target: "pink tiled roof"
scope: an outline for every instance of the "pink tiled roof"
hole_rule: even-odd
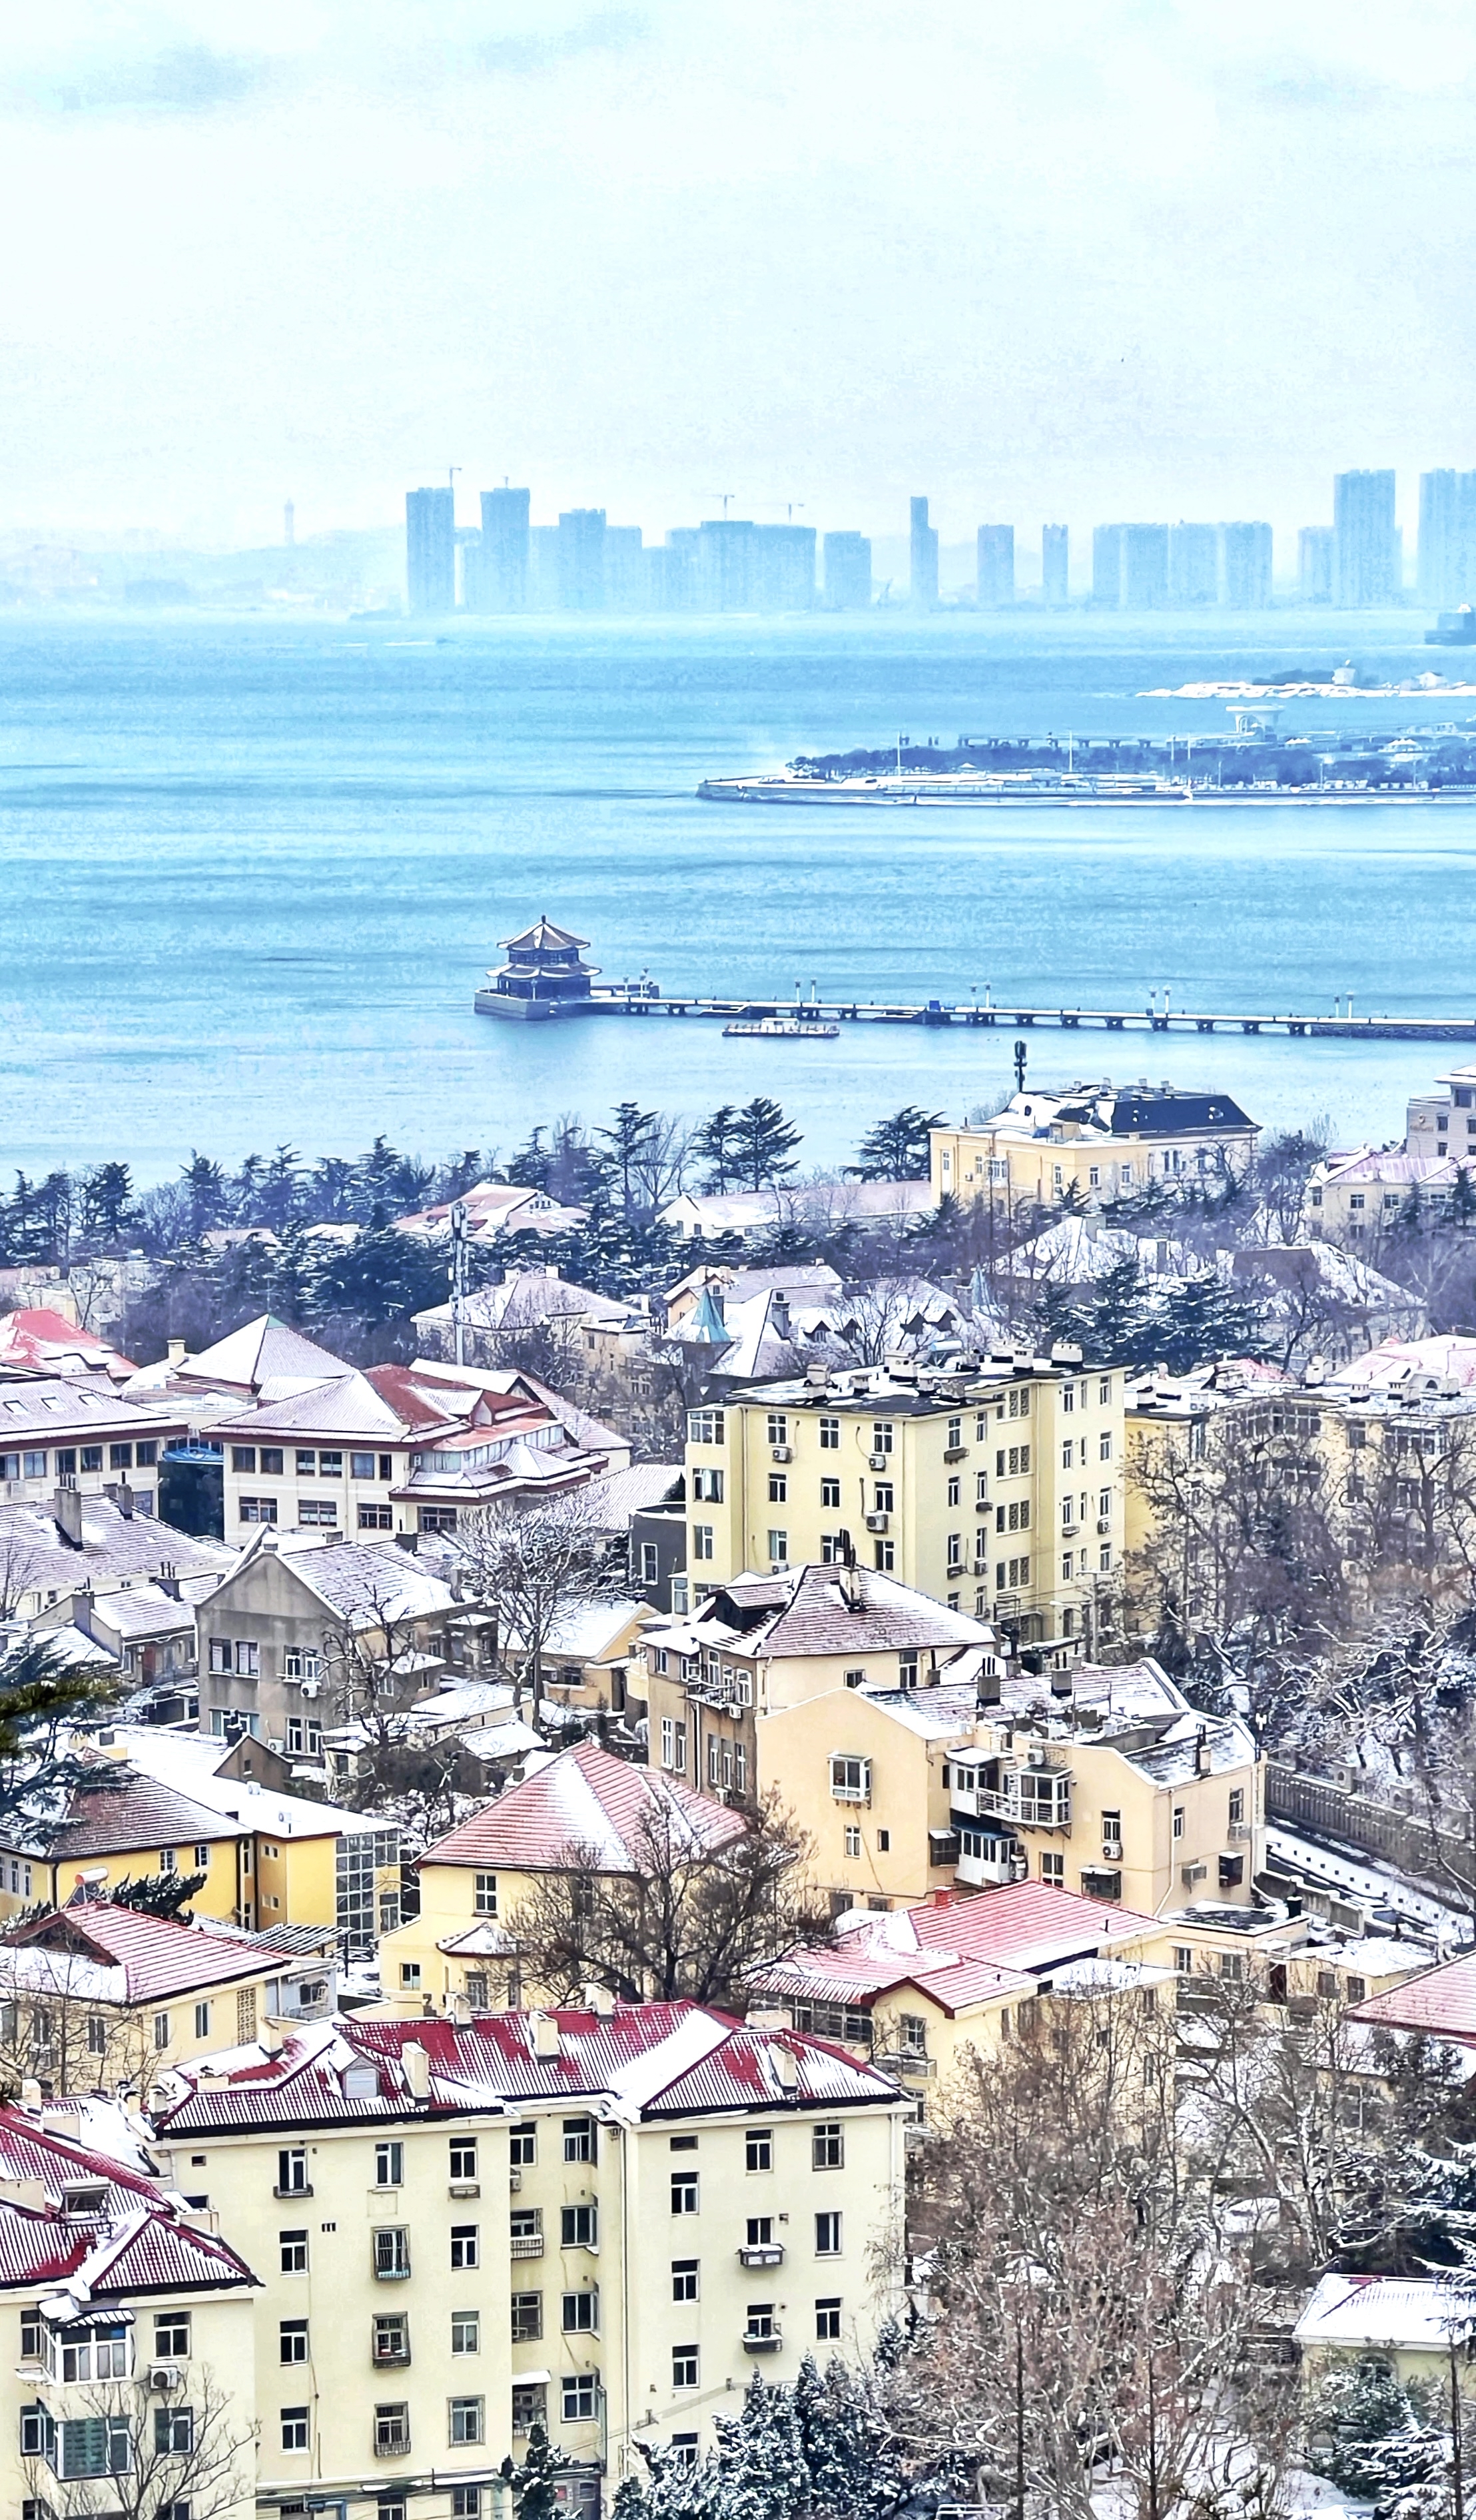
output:
[[[605,1871],[637,1871],[643,1822],[691,1834],[695,1843],[715,1848],[742,1834],[746,1824],[739,1814],[656,1772],[614,1757],[595,1743],[586,1740],[554,1760],[428,1848],[421,1862],[534,1870],[559,1868],[577,1852],[591,1851]]]
[[[75,1953],[122,1967],[129,2002],[149,2002],[203,1987],[261,1975],[281,1964],[281,1958],[254,1945],[98,1899],[44,1915],[3,1937],[13,1945]]]
[[[104,1371],[119,1381],[136,1371],[132,1363],[109,1343],[50,1308],[21,1308],[0,1317],[0,1365],[27,1367],[52,1373],[79,1371]]]
[[[107,2300],[150,2291],[211,2288],[251,2282],[247,2265],[221,2240],[183,2222],[161,2188],[114,2160],[49,2132],[20,2107],[0,2107],[0,2176],[12,2182],[38,2182],[46,2200],[36,2206],[9,2198],[0,2203],[0,2286],[63,2282],[80,2298]],[[64,2193],[85,2187],[102,2191],[96,2210],[63,2212]]]
[[[1350,2010],[1349,2018],[1386,2029],[1424,2032],[1460,2044],[1476,2045],[1476,1952],[1467,1952],[1365,2002]]]

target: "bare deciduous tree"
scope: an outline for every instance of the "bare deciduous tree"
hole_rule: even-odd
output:
[[[28,2486],[38,2509],[58,2520],[171,2520],[183,2508],[192,2520],[245,2520],[254,2504],[253,2428],[239,2421],[235,2395],[207,2368],[190,2380],[190,2403],[150,2394],[141,2378],[100,2383],[68,2394],[66,2417],[51,2419],[48,2449],[24,2461]],[[95,2471],[88,2476],[60,2472],[73,2460]]]
[[[634,1869],[613,1872],[600,1848],[570,1847],[562,1868],[540,1876],[513,1918],[527,1979],[565,2001],[591,1980],[625,1998],[727,2004],[743,2002],[756,1974],[804,1936],[823,1932],[824,1924],[802,1883],[810,1844],[772,1797],[747,1826],[720,1843],[693,1815],[690,1803],[651,1777],[651,1800],[630,1845]],[[709,1805],[712,1822],[724,1816]]]
[[[511,1660],[519,1689],[525,1682],[532,1693],[535,1715],[541,1706],[544,1657],[560,1620],[585,1605],[620,1598],[626,1577],[585,1490],[536,1505],[492,1505],[465,1517],[456,1537],[469,1594],[496,1613],[504,1662]]]

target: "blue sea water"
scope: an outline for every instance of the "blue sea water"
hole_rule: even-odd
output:
[[[1421,648],[1416,616],[1117,619],[893,614],[855,619],[458,623],[441,637],[405,624],[265,618],[13,616],[0,623],[0,1166],[128,1159],[141,1182],[165,1177],[198,1147],[229,1160],[287,1142],[309,1153],[358,1150],[378,1132],[420,1153],[514,1146],[534,1123],[570,1110],[595,1120],[623,1096],[697,1117],[719,1102],[771,1092],[803,1126],[807,1166],[844,1161],[869,1120],[910,1100],[958,1113],[1006,1085],[1010,1036],[858,1026],[830,1045],[725,1042],[718,1026],[591,1022],[527,1029],[475,1017],[470,1001],[499,941],[543,909],[586,934],[607,977],[649,971],[669,990],[766,992],[968,1001],[974,987],[1039,1004],[1140,1006],[1166,984],[1177,1007],[1325,1011],[1351,990],[1358,1012],[1476,1009],[1469,932],[1476,807],[1305,815],[1290,807],[1197,820],[1107,812],[888,814],[758,811],[697,802],[697,780],[816,750],[964,733],[1198,731],[1226,725],[1224,702],[1139,698],[1147,686],[1358,657],[1381,676],[1460,662]],[[1340,1140],[1397,1132],[1407,1095],[1453,1056],[1412,1046],[1041,1034],[1031,1046],[1036,1080],[1140,1072],[1227,1088],[1274,1126],[1328,1113]],[[1432,698],[1289,705],[1285,730],[1462,720],[1476,703]]]

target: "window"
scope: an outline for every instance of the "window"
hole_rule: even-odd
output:
[[[472,2484],[452,2487],[451,2520],[482,2520],[482,2502],[480,2486]]]
[[[1060,1887],[1064,1887],[1064,1856],[1058,1853],[1043,1852],[1040,1858],[1040,1877],[1043,1883]]]
[[[780,1472],[771,1472],[769,1476],[769,1502],[783,1504],[787,1502],[787,1475]]]
[[[889,1539],[877,1539],[873,1546],[873,1560],[876,1571],[887,1573],[895,1571],[895,1543]]]
[[[522,2122],[514,2126],[510,2132],[510,2163],[514,2167],[529,2167],[536,2165],[537,2151],[537,2131],[535,2122]]]
[[[302,2147],[279,2150],[277,2191],[279,2195],[299,2194],[312,2194],[308,2180],[307,2151]]]
[[[890,1478],[873,1482],[873,1492],[874,1511],[889,1513],[895,1509],[895,1484]]]
[[[723,1469],[697,1467],[693,1470],[693,1493],[694,1501],[718,1504],[724,1502]]]
[[[453,2183],[470,2183],[477,2180],[477,2145],[474,2138],[451,2138],[449,2146],[449,2178]]]
[[[845,1827],[843,1834],[843,1847],[844,1855],[847,1860],[859,1860],[862,1855],[862,1832],[859,1826],[851,1824]]]
[[[873,1453],[891,1455],[894,1448],[894,1426],[889,1422],[874,1421],[872,1430],[872,1449]]]
[[[478,2397],[453,2397],[448,2402],[448,2439],[452,2446],[477,2444],[484,2440],[484,2400]]]
[[[153,2045],[157,2050],[163,2050],[168,2047],[170,2039],[170,2015],[165,2011],[153,2016]]]
[[[103,1446],[83,1446],[80,1451],[80,1465],[82,1472],[101,1471],[103,1464]]]
[[[409,2408],[404,2402],[377,2405],[375,2409],[374,2432],[375,2455],[395,2456],[404,2454],[410,2448]]]
[[[649,1586],[656,1583],[659,1576],[659,1557],[657,1544],[647,1542],[640,1545],[641,1582]]]
[[[787,1541],[787,1534],[785,1530],[771,1528],[768,1533],[768,1552],[771,1565],[786,1565],[788,1561]]]
[[[772,2302],[751,2304],[747,2313],[744,2334],[746,2339],[755,2341],[773,2338],[779,2334],[775,2317],[775,2307]]]
[[[278,1518],[278,1503],[274,1497],[251,1497],[242,1496],[239,1501],[239,1520],[245,1524],[276,1525]]]
[[[591,2371],[562,2377],[561,2386],[561,2417],[564,2423],[591,2421],[596,2415],[600,2382],[598,2372]]]
[[[592,2203],[561,2207],[560,2212],[560,2246],[565,2249],[579,2247],[593,2250],[598,2247],[598,2206]]]
[[[844,2136],[842,2124],[836,2122],[817,2124],[812,2133],[812,2167],[817,2171],[842,2168],[844,2164]]]
[[[839,2211],[817,2213],[815,2217],[815,2255],[824,2257],[840,2256],[842,2248],[842,2218]]]
[[[1112,1437],[1110,1431],[1103,1431],[1098,1438],[1098,1460],[1102,1462],[1110,1462],[1112,1456]]]
[[[694,1443],[722,1446],[725,1441],[725,1412],[719,1408],[689,1412],[689,1440]]]
[[[478,2227],[473,2225],[452,2226],[450,2233],[450,2264],[453,2271],[474,2270],[479,2263]]]
[[[561,2304],[561,2327],[564,2334],[593,2334],[599,2331],[599,2292],[597,2286],[563,2293]]]
[[[1235,1788],[1230,1790],[1229,1797],[1229,1822],[1231,1826],[1242,1825],[1244,1821],[1244,1788]]]
[[[661,1765],[670,1773],[685,1775],[687,1763],[687,1726],[664,1716],[661,1720]]]
[[[526,2435],[535,2423],[541,2426],[546,2422],[546,2389],[543,2383],[530,2383],[514,2386],[512,2393],[512,2429],[514,2437]]]
[[[318,1682],[321,1677],[321,1657],[317,1651],[297,1647],[287,1647],[284,1654],[284,1679],[291,1683]]]
[[[350,1475],[356,1479],[374,1479],[376,1466],[376,1455],[368,1452],[350,1452]]]
[[[483,1916],[496,1916],[498,1912],[497,1873],[489,1871],[477,1871],[474,1876],[474,1913]]]
[[[1240,1953],[1221,1953],[1219,1957],[1219,1974],[1222,1980],[1233,1983],[1242,1982],[1244,1974],[1244,1958]]]
[[[385,2140],[376,2144],[376,2184],[380,2187],[395,2187],[403,2183],[404,2168],[404,2146],[400,2140]]]
[[[453,2313],[451,2323],[451,2351],[453,2356],[474,2355],[479,2353],[479,2311]]]
[[[821,1479],[821,1510],[839,1509],[841,1503],[841,1483],[838,1477],[827,1476]]]
[[[191,2359],[191,2320],[189,2312],[173,2311],[155,2315],[154,2356],[156,2360],[182,2362]]]
[[[309,2328],[307,2319],[283,2320],[279,2324],[279,2362],[284,2365],[304,2364],[309,2361]]]
[[[1173,1810],[1172,1826],[1172,1835],[1175,1840],[1181,1840],[1185,1835],[1185,1806],[1175,1806]]]
[[[670,2183],[670,2199],[671,2211],[674,2216],[694,2215],[699,2211],[699,2176],[694,2170],[672,2173]]]
[[[281,2410],[281,2446],[284,2452],[299,2452],[308,2451],[310,2411],[307,2406],[285,2408]]]
[[[832,1754],[829,1763],[831,1794],[835,1800],[856,1803],[870,1802],[871,1790],[871,1764],[868,1759],[846,1754]]]
[[[298,1449],[295,1454],[295,1473],[298,1478],[309,1478],[315,1475],[316,1455],[314,1451]]]
[[[835,1450],[840,1449],[840,1421],[838,1418],[829,1416],[823,1416],[819,1422],[820,1431],[819,1440],[821,1449]]]
[[[374,2316],[372,2333],[372,2361],[377,2365],[402,2365],[410,2362],[409,2328],[407,2315],[386,2313]]]
[[[588,2163],[596,2160],[596,2138],[594,2121],[586,2115],[562,2120],[563,2158],[566,2163]]]
[[[815,2305],[816,2318],[815,2332],[818,2341],[839,2340],[841,2332],[841,2303],[839,2297],[818,2298]]]
[[[254,1447],[241,1446],[232,1446],[232,1467],[234,1472],[254,1474],[256,1469],[256,1451]]]
[[[773,2171],[773,2131],[749,2129],[745,2138],[745,2166],[748,2173]]]
[[[305,2274],[308,2271],[308,2235],[306,2230],[283,2230],[280,2234],[280,2264],[283,2274]]]
[[[395,2225],[376,2229],[373,2234],[373,2272],[378,2280],[395,2280],[407,2278],[411,2272],[408,2226]]]
[[[698,2385],[699,2356],[696,2345],[683,2345],[672,2348],[672,2390],[695,2389]]]
[[[671,2263],[672,2300],[676,2303],[695,2302],[699,2297],[699,2261],[683,2259]]]
[[[336,1500],[298,1499],[297,1504],[297,1521],[303,1527],[336,1527],[338,1515]]]
[[[788,1441],[787,1416],[782,1413],[769,1412],[767,1416],[767,1426],[766,1441],[771,1446],[784,1446]]]
[[[44,1450],[38,1451],[26,1451],[23,1456],[23,1475],[27,1478],[40,1478],[46,1475],[46,1454]],[[140,1460],[142,1461],[145,1447],[140,1447]]]
[[[285,1454],[281,1448],[262,1448],[260,1455],[260,1469],[262,1474],[280,1477],[284,1475]]]
[[[235,1676],[253,1678],[259,1676],[259,1645],[253,1641],[238,1640],[235,1648]]]

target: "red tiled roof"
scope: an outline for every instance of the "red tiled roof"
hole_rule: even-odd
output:
[[[70,1951],[124,1969],[129,2002],[148,2002],[202,1987],[261,1975],[281,1965],[281,1957],[253,1945],[99,1899],[46,1913],[0,1937],[13,1946],[41,1946],[61,1952]]]
[[[46,2203],[37,2207],[9,2199],[0,2204],[0,2285],[20,2285],[69,2278],[93,2298],[124,2297],[142,2292],[241,2284],[253,2280],[245,2262],[221,2240],[183,2222],[157,2185],[115,2160],[43,2129],[25,2110],[0,2107],[0,2175],[10,2182],[40,2183]],[[65,2192],[86,2186],[102,2190],[98,2209],[84,2214],[61,2211]]]
[[[1459,2044],[1476,2045],[1476,1952],[1466,1952],[1351,2008],[1348,2018],[1387,2029],[1427,2033]]]
[[[591,1850],[606,1871],[638,1871],[642,1827],[647,1821],[692,1834],[697,1843],[714,1848],[740,1836],[747,1825],[740,1815],[661,1773],[617,1758],[587,1740],[561,1754],[429,1847],[420,1861],[520,1870],[556,1869],[580,1851]]]
[[[895,2104],[901,2095],[890,2079],[825,2042],[796,2032],[751,2030],[727,2015],[686,2002],[617,2005],[608,2015],[570,2009],[548,2016],[559,2029],[559,2054],[541,2055],[535,2047],[535,2014],[504,2012],[460,2025],[443,2019],[392,2023],[350,2016],[289,2042],[279,2057],[201,2086],[189,2068],[178,2076],[186,2094],[159,2112],[156,2123],[168,2136],[253,2129],[272,2131],[357,2122],[391,2122],[415,2115],[499,2109],[540,2099],[574,2102],[610,2098],[648,2119],[708,2110]],[[429,2058],[429,2103],[411,2097],[402,2057],[411,2046],[424,2049]],[[374,2092],[345,2091],[345,2073],[369,2061],[378,2066]]]

